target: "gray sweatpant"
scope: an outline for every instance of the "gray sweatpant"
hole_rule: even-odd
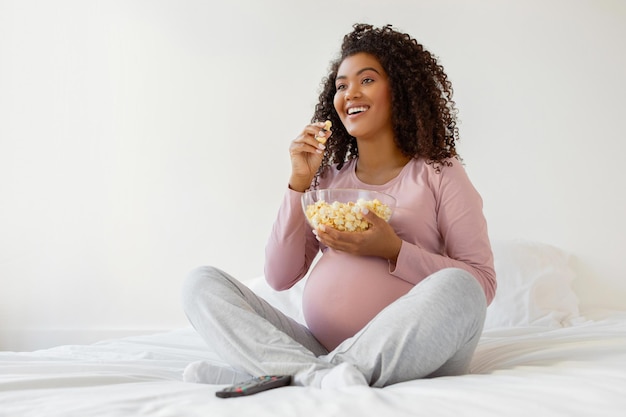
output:
[[[214,348],[220,357],[234,368],[252,375],[282,374],[297,375],[310,375],[346,362],[356,367],[373,387],[381,387],[405,381],[427,377],[460,375],[468,372],[470,362],[481,334],[485,318],[486,304],[484,293],[477,281],[468,272],[454,268],[445,269],[431,275],[382,311],[354,336],[344,341],[330,353],[321,345],[307,328],[279,311],[229,275],[214,267],[200,267],[190,273],[183,287],[183,308],[190,322],[207,343]]]

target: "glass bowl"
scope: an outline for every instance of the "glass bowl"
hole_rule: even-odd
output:
[[[337,188],[331,189],[310,190],[304,193],[301,199],[303,211],[310,225],[315,228],[322,224],[330,226],[342,231],[363,231],[368,229],[370,224],[363,218],[362,209],[366,208],[388,222],[391,217],[396,205],[396,199],[389,194],[363,189],[355,189]]]

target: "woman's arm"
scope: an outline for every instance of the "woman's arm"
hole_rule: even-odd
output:
[[[300,134],[291,142],[289,150],[291,165],[291,173],[288,187],[285,194],[266,246],[265,273],[266,280],[271,287],[277,290],[284,290],[290,288],[306,275],[310,266],[319,250],[319,245],[305,219],[301,204],[301,197],[304,191],[309,188],[316,172],[321,164],[325,147],[324,142],[332,134],[324,122],[306,125]]]
[[[265,255],[265,277],[269,285],[276,290],[284,290],[290,288],[306,275],[319,249],[319,245],[307,222],[301,206],[301,193],[288,188],[284,196],[266,246]]]
[[[486,220],[484,216],[482,199],[470,181],[460,161],[454,160],[452,166],[444,166],[439,174],[433,175],[432,185],[437,203],[437,223],[443,244],[441,254],[427,251],[417,245],[403,241],[395,266],[390,264],[390,271],[394,276],[415,284],[434,272],[447,267],[456,267],[466,270],[476,278],[483,287],[488,303],[494,298],[496,287],[496,280],[491,247],[489,239]]]

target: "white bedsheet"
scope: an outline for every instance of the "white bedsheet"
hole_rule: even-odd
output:
[[[380,389],[354,387],[337,390],[324,390],[300,387],[287,387],[244,398],[220,399],[213,394],[220,386],[184,383],[181,379],[183,369],[190,362],[201,359],[219,361],[192,329],[187,328],[165,333],[105,341],[93,345],[65,346],[33,352],[0,352],[0,417],[47,416],[167,416],[176,417],[199,416],[288,416],[292,417],[323,416],[530,416],[534,417],[555,416],[626,416],[626,312],[613,312],[594,320],[589,320],[575,326],[555,329],[537,328],[516,328],[488,330],[483,336],[472,364],[472,375],[412,381]]]

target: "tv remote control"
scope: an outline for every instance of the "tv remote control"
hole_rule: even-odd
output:
[[[237,397],[251,395],[264,391],[288,385],[291,383],[291,375],[267,375],[265,376],[256,377],[251,379],[228,387],[216,392],[216,397],[224,398]]]

